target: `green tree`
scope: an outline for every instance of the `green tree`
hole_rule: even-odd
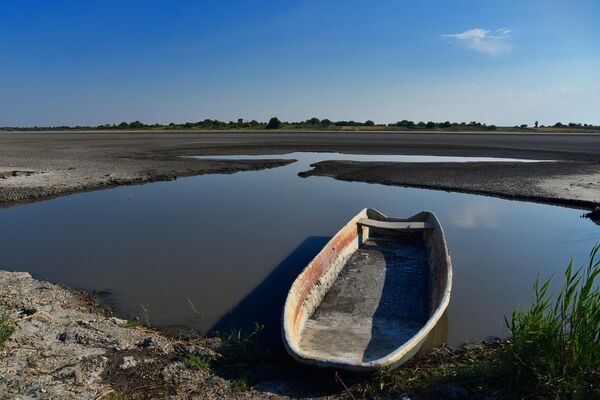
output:
[[[266,127],[266,129],[279,129],[281,125],[281,121],[276,117],[272,117],[269,121]]]
[[[370,120],[368,120],[363,124],[366,126],[373,126],[375,125],[374,121]]]

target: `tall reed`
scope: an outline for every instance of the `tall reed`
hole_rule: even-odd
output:
[[[551,278],[540,284],[539,276],[534,286],[533,302],[529,310],[523,311],[516,309],[507,323],[510,330],[512,343],[507,355],[512,368],[513,385],[531,393],[545,393],[560,397],[588,397],[600,396],[600,291],[597,279],[600,274],[600,261],[596,261],[600,247],[598,243],[591,252],[588,264],[574,270],[572,260],[566,268],[564,286],[556,296],[550,292]]]

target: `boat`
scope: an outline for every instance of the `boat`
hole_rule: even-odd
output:
[[[376,210],[367,208],[362,210],[337,233],[300,273],[289,290],[283,311],[282,322],[283,342],[288,353],[297,361],[315,366],[362,372],[369,372],[398,367],[420,352],[425,352],[444,343],[447,338],[447,308],[450,299],[452,280],[452,265],[443,230],[436,216],[430,212],[421,212],[408,219],[390,218]]]

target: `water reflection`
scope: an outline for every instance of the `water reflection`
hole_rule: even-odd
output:
[[[458,207],[455,211],[449,218],[450,224],[463,229],[486,228],[495,228],[498,224],[498,209],[492,205],[484,201],[477,201],[466,205],[463,207]]]

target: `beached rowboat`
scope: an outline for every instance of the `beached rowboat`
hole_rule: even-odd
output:
[[[374,209],[364,209],[344,226],[298,276],[288,294],[283,313],[283,339],[287,351],[298,361],[316,366],[337,368],[358,371],[371,371],[399,366],[416,354],[445,342],[447,329],[446,310],[450,297],[452,277],[451,261],[441,226],[435,215],[429,212],[422,212],[408,219],[389,218]]]

